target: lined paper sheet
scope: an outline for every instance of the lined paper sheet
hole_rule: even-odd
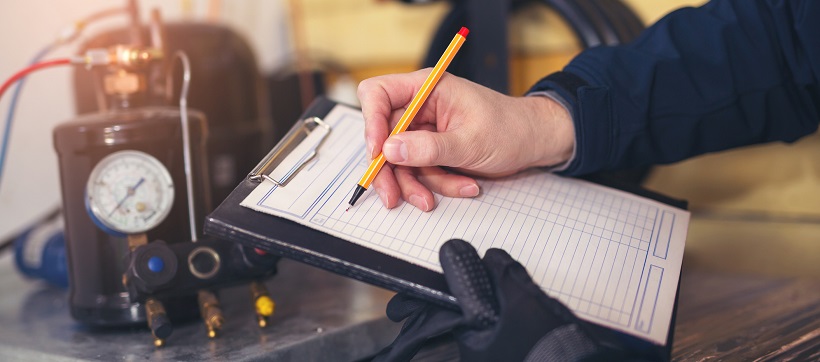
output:
[[[446,198],[436,194],[437,207],[426,214],[406,202],[391,210],[386,209],[372,190],[368,190],[355,206],[345,213],[353,188],[370,163],[365,155],[364,124],[360,111],[337,105],[324,120],[333,128],[313,160],[298,172],[286,187],[278,187],[267,181],[261,184],[242,202],[243,206],[292,220],[307,226],[439,272],[438,251],[441,244],[452,238],[461,238],[473,244],[482,256],[488,248],[502,248],[523,264],[547,294],[562,301],[579,317],[665,345],[672,314],[690,213],[655,201],[580,180],[565,178],[538,171],[532,171],[497,180],[479,180],[481,195],[471,199]],[[283,164],[278,172],[288,171],[293,165]]]

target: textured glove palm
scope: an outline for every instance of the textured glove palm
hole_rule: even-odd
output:
[[[503,250],[490,248],[482,261],[470,243],[455,239],[447,242],[441,247],[440,260],[451,293],[457,298],[461,312],[452,310],[400,294],[395,296],[387,306],[387,316],[394,321],[407,320],[396,340],[376,357],[377,361],[403,361],[411,359],[428,339],[451,332],[456,337],[462,361],[560,361],[623,360],[628,356],[614,335],[591,334],[587,323],[581,321],[561,303],[545,294],[532,280],[524,267]]]

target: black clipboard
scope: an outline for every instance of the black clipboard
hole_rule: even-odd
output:
[[[205,220],[204,231],[208,235],[253,247],[390,290],[407,294],[452,308],[457,306],[455,298],[450,295],[443,275],[428,269],[357,244],[338,238],[292,221],[243,207],[239,205],[259,183],[259,179],[265,171],[275,166],[279,158],[297,145],[299,137],[303,137],[316,127],[323,127],[314,119],[326,116],[338,103],[319,96],[308,108],[290,131],[260,163]],[[590,176],[587,180],[659,201],[686,210],[686,202],[669,198],[634,186],[624,185],[600,176]],[[674,311],[667,344],[663,347],[668,356],[674,325]],[[284,183],[289,180],[277,180],[270,181]]]

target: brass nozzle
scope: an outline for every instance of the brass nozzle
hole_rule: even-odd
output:
[[[250,283],[250,285],[252,296],[254,303],[255,311],[257,315],[257,321],[259,326],[263,328],[267,325],[267,317],[269,317],[273,314],[275,307],[275,303],[269,295],[267,289],[263,283],[256,281]]]
[[[159,49],[126,47],[120,46],[114,48],[114,61],[119,65],[127,67],[141,67],[153,61],[162,59],[163,55],[162,51]]]
[[[127,237],[129,249],[132,251],[141,246],[149,244],[148,243],[147,235],[144,233],[137,234],[129,234]]]
[[[128,68],[139,68],[144,67],[155,61],[162,60],[165,55],[161,49],[151,48],[144,48],[122,45],[118,45],[110,48],[95,48],[87,50],[85,54],[72,57],[71,62],[78,65],[83,65],[87,67],[112,66],[116,66]]]
[[[260,328],[265,328],[267,325],[267,318],[263,316],[257,314],[256,316],[257,320],[257,323]]]
[[[159,348],[165,344],[165,339],[172,333],[172,326],[166,314],[166,312],[161,302],[153,298],[148,298],[145,303],[145,308],[149,327],[154,338],[154,345]]]
[[[208,330],[208,336],[211,338],[215,338],[224,323],[224,318],[218,301],[216,297],[212,292],[205,290],[200,290],[198,293],[198,300],[202,318]]]

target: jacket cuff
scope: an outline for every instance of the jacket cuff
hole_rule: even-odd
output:
[[[564,100],[571,112],[575,131],[575,156],[566,169],[555,173],[572,176],[586,174],[605,169],[607,165],[611,164],[611,159],[614,153],[612,148],[614,133],[611,102],[608,87],[592,86],[584,79],[570,72],[561,71],[549,75],[538,82],[529,90],[527,94],[553,91]]]

